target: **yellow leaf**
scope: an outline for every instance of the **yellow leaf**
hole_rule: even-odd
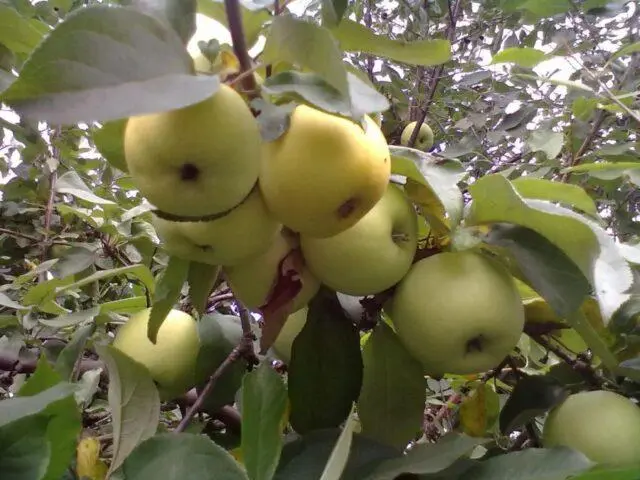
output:
[[[77,477],[81,479],[86,478],[92,480],[105,480],[108,468],[107,466],[100,458],[100,443],[98,439],[94,437],[85,437],[77,444],[77,464],[76,469]]]
[[[497,395],[486,383],[480,383],[475,389],[470,392],[469,396],[465,397],[460,407],[460,419],[464,432],[468,435],[474,437],[483,437],[492,426],[496,420],[499,412],[499,400]]]

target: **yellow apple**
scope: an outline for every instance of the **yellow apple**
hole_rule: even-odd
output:
[[[571,395],[562,403],[551,410],[544,424],[542,442],[545,447],[566,446],[581,452],[594,462],[618,466],[640,464],[640,407],[624,396],[608,391],[598,390],[581,392]]]
[[[278,336],[274,342],[272,348],[277,357],[286,364],[289,364],[291,360],[291,351],[293,342],[306,323],[308,311],[308,307],[306,306],[289,316],[283,326]]]
[[[260,172],[260,184],[268,207],[275,217],[292,230],[308,236],[327,237],[337,234],[353,225],[375,205],[385,192],[390,175],[390,155],[388,145],[378,125],[369,116],[365,117],[366,129],[356,122],[304,105],[298,105],[292,113],[288,130],[276,140],[265,143]]]
[[[278,236],[265,253],[250,258],[236,265],[228,266],[223,269],[227,283],[239,301],[249,308],[256,309],[266,304],[279,277],[281,263],[289,265],[293,262],[282,261],[298,246],[283,233]],[[302,283],[302,288],[293,300],[291,313],[303,308],[317,292],[320,286],[319,281],[313,276],[305,265],[296,265],[297,275]],[[289,260],[296,258],[289,256]]]
[[[414,207],[401,189],[390,183],[383,197],[368,213],[353,226],[334,236],[327,238],[317,238],[301,235],[300,241],[304,257],[311,272],[324,284],[338,292],[356,296],[372,295],[388,289],[400,281],[411,267],[417,246],[418,230],[418,219]]]
[[[147,329],[151,308],[133,314],[124,325],[119,328],[113,342],[113,346],[147,368],[151,376],[156,383],[162,399],[166,400],[174,398],[182,394],[194,386],[196,381],[195,376],[196,362],[200,346],[197,322],[190,314],[177,310],[171,310],[163,322],[158,332],[156,345],[152,343],[147,336]]]
[[[180,109],[147,115],[131,117],[127,123],[124,140],[125,156],[129,171],[138,189],[155,207],[164,212],[183,217],[201,217],[224,212],[239,204],[252,190],[258,178],[262,142],[258,124],[244,100],[234,89],[223,84],[213,96],[199,103]]]
[[[421,126],[413,148],[425,151],[430,149],[433,145],[434,141],[434,135],[432,129],[424,121]],[[414,130],[417,125],[417,121],[415,121],[408,124],[404,129],[401,135],[401,143],[403,146],[407,146]]]
[[[231,265],[240,262],[246,258],[266,252],[281,230],[281,225],[269,213],[257,186],[247,199],[224,216],[208,221],[185,222],[181,221],[169,221],[154,215],[153,223],[166,251],[172,255],[188,260],[215,265]]]
[[[390,303],[386,308],[401,341],[413,357],[420,361],[426,374],[436,377],[446,374],[468,374],[482,372],[494,367],[508,355],[516,345],[523,331],[525,316],[520,296],[512,277],[504,267],[493,260],[473,251],[439,253],[421,260],[414,264],[398,285]]]

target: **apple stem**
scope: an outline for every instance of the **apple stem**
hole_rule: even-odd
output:
[[[234,52],[240,64],[240,74],[247,72],[252,70],[252,62],[248,52],[247,44],[243,30],[242,15],[239,0],[224,0],[228,26],[231,36]],[[256,98],[257,85],[253,75],[248,75],[242,78],[242,86],[250,98]]]

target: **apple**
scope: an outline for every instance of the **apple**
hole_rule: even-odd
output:
[[[291,351],[294,340],[301,331],[306,323],[308,311],[308,306],[305,306],[289,316],[285,322],[278,336],[272,345],[272,348],[277,357],[286,364],[291,363]]]
[[[413,206],[404,193],[402,189],[390,183],[383,197],[369,212],[352,227],[334,236],[327,238],[318,238],[301,235],[300,240],[303,255],[311,272],[323,283],[335,291],[355,296],[362,296],[375,294],[390,288],[402,279],[411,267],[417,246],[418,236],[418,218]]]
[[[248,196],[257,182],[260,165],[262,139],[257,122],[241,95],[229,86],[222,84],[215,94],[203,101],[184,108],[130,118],[125,129],[124,144],[125,157],[130,174],[136,186],[147,200],[161,211],[180,217],[203,217],[224,212],[233,208]]]
[[[389,304],[385,307],[401,341],[411,355],[421,362],[426,374],[437,377],[447,374],[468,374],[482,372],[494,367],[508,355],[516,345],[523,331],[525,315],[521,299],[513,278],[504,266],[474,251],[467,250],[460,252],[443,252],[421,260],[413,265],[406,276],[399,283]]]
[[[423,122],[420,127],[420,129],[414,145],[414,148],[424,151],[429,150],[433,146],[434,140],[434,135],[432,130],[427,124]],[[407,146],[414,130],[417,125],[417,121],[415,121],[408,124],[404,129],[401,135],[401,145]]]
[[[250,309],[257,309],[266,304],[275,286],[281,272],[280,267],[281,263],[296,270],[296,275],[302,283],[302,288],[294,298],[290,313],[294,313],[304,307],[319,290],[320,282],[315,278],[304,264],[298,264],[294,259],[301,260],[302,255],[298,250],[297,255],[291,255],[300,246],[285,233],[281,232],[265,253],[249,258],[238,264],[224,267],[223,271],[228,285],[237,299]],[[286,256],[289,260],[284,260]]]
[[[265,252],[275,240],[281,229],[281,224],[276,221],[267,210],[260,191],[257,186],[247,199],[224,216],[208,221],[187,222],[166,220],[154,215],[153,222],[159,237],[163,242],[165,250],[172,255],[188,260],[215,265],[230,265],[238,263],[245,259]]]
[[[581,392],[571,395],[563,402],[550,411],[544,425],[542,442],[545,447],[566,446],[581,452],[594,462],[616,466],[640,464],[640,407],[626,397],[610,391],[596,390]]]
[[[320,110],[306,105],[298,105],[291,114],[288,130],[275,140],[264,144],[259,181],[268,208],[283,224],[295,232],[316,237],[330,237],[352,226],[370,210],[383,196],[390,177],[390,153],[385,137],[376,123],[370,117],[365,116],[365,127],[359,123]]]
[[[142,365],[149,371],[150,375],[157,384],[161,399],[166,400],[172,399],[184,393],[194,386],[196,381],[195,374],[196,362],[200,346],[197,321],[190,315],[176,309],[171,310],[158,330],[157,341],[154,345],[147,336],[147,331],[151,308],[148,308],[132,315],[124,325],[119,328],[112,345],[117,349]]]

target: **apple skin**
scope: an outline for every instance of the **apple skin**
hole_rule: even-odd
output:
[[[215,94],[202,102],[180,109],[145,115],[130,117],[125,128],[124,143],[125,158],[131,177],[142,195],[161,211],[181,217],[201,217],[225,212],[239,204],[253,189],[258,179],[262,142],[258,124],[241,95],[223,83]]]
[[[190,314],[177,310],[171,310],[163,322],[158,332],[156,345],[152,343],[147,336],[147,329],[151,308],[133,314],[126,323],[118,329],[112,346],[146,367],[153,379],[157,384],[161,399],[166,400],[173,399],[187,391],[195,385],[196,362],[200,345],[197,322]]]
[[[228,285],[237,299],[250,309],[257,309],[265,304],[278,278],[280,263],[291,251],[298,247],[297,243],[288,237],[285,233],[281,232],[265,253],[247,259],[236,265],[224,267],[223,271]],[[320,283],[311,273],[305,264],[299,272],[302,288],[293,300],[291,313],[298,311],[306,305],[313,298],[320,288]]]
[[[292,345],[295,339],[304,327],[306,323],[308,311],[308,306],[305,306],[289,316],[285,322],[278,336],[272,345],[272,349],[276,356],[286,364],[291,363],[291,355]]]
[[[370,210],[383,196],[390,177],[390,154],[387,142],[378,125],[370,117],[365,116],[365,128],[359,123],[304,105],[298,105],[291,114],[288,130],[275,140],[264,144],[260,175],[260,185],[269,210],[286,226],[295,232],[316,237],[330,237],[352,226]]]
[[[385,307],[400,339],[410,354],[422,364],[425,374],[436,377],[446,374],[468,374],[482,372],[494,367],[508,355],[516,345],[523,331],[525,315],[520,296],[513,278],[503,266],[473,251],[439,253],[421,260],[414,264],[398,285],[391,301]]]
[[[188,260],[214,265],[231,265],[239,263],[245,259],[266,252],[281,230],[282,225],[273,218],[267,209],[259,189],[255,188],[246,200],[222,217],[210,221],[188,222],[166,220],[154,215],[153,224],[159,237],[163,242],[165,250],[172,255]]]
[[[418,136],[414,145],[414,148],[424,151],[429,150],[433,146],[434,140],[434,135],[432,129],[426,123],[422,123]],[[404,129],[401,135],[401,145],[407,146],[417,124],[416,120],[408,124]]]
[[[640,408],[626,397],[610,391],[598,390],[581,392],[571,395],[562,403],[551,410],[544,424],[542,442],[544,447],[566,446],[581,452],[592,461],[613,466],[621,466],[640,464]]]
[[[311,272],[323,283],[335,291],[354,296],[372,295],[388,289],[400,281],[411,267],[417,246],[418,236],[418,217],[411,203],[400,188],[390,183],[383,197],[369,212],[352,227],[332,237],[326,238],[317,238],[301,235],[300,242],[304,257]]]

